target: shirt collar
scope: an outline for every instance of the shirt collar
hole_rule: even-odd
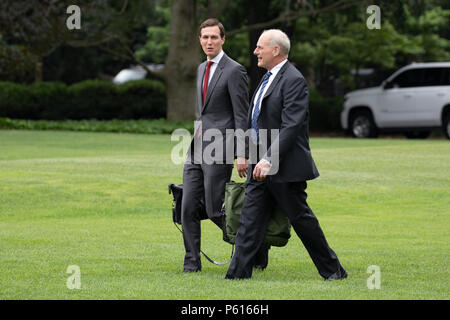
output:
[[[275,66],[270,70],[269,70],[273,76],[272,78],[275,78],[276,75],[283,66],[287,61],[287,59],[284,60]]]
[[[223,57],[224,53],[224,52],[222,49],[221,51],[217,56],[210,60],[209,58],[206,60],[211,61],[215,63],[218,64],[222,57]]]

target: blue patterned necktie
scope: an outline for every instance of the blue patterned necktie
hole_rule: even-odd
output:
[[[272,73],[269,70],[264,76],[258,96],[254,106],[254,109],[251,122],[252,126],[251,136],[253,141],[257,144],[259,137],[259,130],[257,122],[259,116],[260,110],[260,104],[264,90]]]

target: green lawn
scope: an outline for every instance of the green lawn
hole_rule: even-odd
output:
[[[269,266],[265,271],[255,272],[252,280],[238,281],[223,281],[227,268],[213,265],[203,259],[203,272],[194,274],[182,274],[184,250],[181,235],[171,221],[171,197],[167,191],[168,183],[181,183],[182,166],[171,163],[170,152],[174,144],[168,135],[152,135],[36,131],[0,131],[0,299],[450,299],[449,221],[450,206],[450,142],[445,140],[428,140],[416,141],[401,139],[360,140],[333,138],[312,138],[311,148],[322,177],[308,184],[309,203],[318,218],[330,244],[349,273],[349,278],[343,281],[326,282],[321,279],[300,240],[294,235],[285,248],[271,248]],[[205,220],[202,224],[202,249],[218,260],[227,260],[231,247],[221,240],[221,232],[210,222]],[[81,271],[81,289],[69,290],[66,285],[68,265],[78,265]],[[381,271],[381,289],[369,290],[367,286],[367,267],[377,264]]]

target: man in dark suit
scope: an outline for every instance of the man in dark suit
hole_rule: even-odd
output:
[[[310,153],[308,130],[308,113],[309,96],[305,78],[287,59],[290,47],[290,41],[286,34],[279,30],[266,30],[260,37],[254,53],[258,58],[258,66],[268,70],[255,93],[249,111],[248,124],[252,129],[252,140],[257,146],[258,153],[256,161],[252,161],[248,171],[245,195],[240,222],[236,237],[236,250],[225,279],[251,278],[253,261],[263,242],[272,206],[276,203],[287,215],[296,233],[303,243],[323,279],[332,280],[347,278],[347,273],[340,263],[334,251],[329,247],[318,221],[307,203],[306,181],[320,176]]]
[[[196,122],[194,136],[189,149],[183,172],[182,222],[184,243],[186,252],[184,262],[184,272],[194,272],[201,271],[200,249],[201,223],[200,208],[205,207],[207,216],[226,234],[224,217],[221,212],[225,190],[225,184],[230,180],[235,158],[236,158],[238,174],[242,177],[247,176],[248,162],[245,158],[245,150],[240,154],[234,154],[234,135],[227,134],[226,129],[247,129],[248,97],[248,78],[244,67],[227,56],[222,49],[225,39],[225,33],[223,25],[217,19],[208,19],[199,26],[199,40],[202,48],[208,59],[199,65],[197,73],[197,111],[198,117]]]

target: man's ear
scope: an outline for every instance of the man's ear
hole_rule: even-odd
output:
[[[273,49],[274,49],[273,54],[274,57],[279,56],[281,52],[281,50],[279,46],[274,46]]]

